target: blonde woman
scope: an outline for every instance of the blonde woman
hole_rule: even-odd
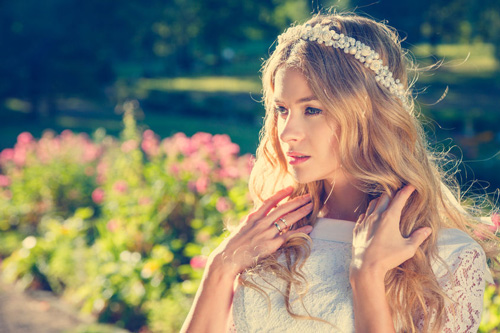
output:
[[[461,205],[459,195],[439,167],[439,155],[429,152],[421,125],[415,115],[408,75],[410,66],[396,34],[385,25],[356,15],[316,15],[304,24],[291,27],[279,37],[276,49],[263,66],[263,87],[266,115],[250,185],[256,208],[211,255],[193,305],[183,327],[183,332],[221,332],[229,330],[242,332],[476,332],[479,326],[485,282],[493,282],[486,260],[498,256],[498,238],[475,218],[468,208]]]

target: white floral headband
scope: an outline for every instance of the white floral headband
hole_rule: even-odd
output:
[[[307,23],[305,26],[297,26],[291,27],[285,32],[278,37],[278,43],[283,42],[285,38],[300,38],[304,40],[315,41],[320,44],[324,44],[336,48],[343,49],[345,53],[351,54],[368,68],[375,72],[375,80],[388,89],[394,95],[400,99],[407,109],[406,93],[403,85],[399,79],[394,79],[393,75],[383,63],[378,53],[365,44],[358,41],[351,37],[348,37],[343,34],[339,34],[334,31],[329,29],[329,26],[323,26],[318,24],[313,27]]]

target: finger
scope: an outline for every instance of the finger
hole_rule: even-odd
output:
[[[289,228],[289,224],[287,220],[284,218],[280,218],[274,223],[278,223],[283,231],[285,231]]]
[[[313,203],[309,203],[283,216],[280,216],[274,220],[272,220],[277,222],[273,222],[273,227],[277,229],[277,228],[274,224],[274,223],[278,223],[279,219],[281,218],[285,220],[287,225],[288,226],[286,230],[289,230],[296,222],[300,220],[311,212],[313,208]],[[283,227],[282,230],[284,230]]]
[[[365,216],[365,213],[362,213],[358,218],[356,222],[356,224],[360,224],[363,220]]]
[[[417,230],[412,233],[409,238],[409,243],[416,249],[425,241],[432,232],[432,229],[429,227],[425,227]]]
[[[390,201],[390,196],[385,193],[381,196],[380,196],[378,201],[374,209],[374,213],[375,212],[381,213],[386,210],[388,206]]]
[[[403,209],[408,199],[414,191],[415,189],[412,185],[408,185],[399,190],[390,204],[387,210],[400,216]]]
[[[278,207],[268,214],[267,219],[268,221],[273,223],[280,218],[285,216],[292,212],[296,211],[305,205],[307,206],[310,203],[311,208],[312,206],[311,200],[309,195],[305,195],[294,199],[283,204]],[[288,224],[289,217],[285,217]],[[306,215],[310,212],[309,210]]]
[[[281,201],[292,193],[293,189],[294,188],[290,186],[288,187],[283,189],[279,191],[272,196],[265,200],[261,206],[252,214],[256,219],[260,219],[264,217]]]
[[[293,235],[297,233],[304,233],[309,234],[313,229],[313,227],[309,225],[306,225],[296,230],[290,231],[285,233],[280,236],[283,240],[285,242]]]
[[[380,198],[376,198],[376,199],[371,200],[366,211],[366,215],[370,215],[374,210],[379,199]]]

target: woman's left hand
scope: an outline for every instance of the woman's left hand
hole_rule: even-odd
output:
[[[374,273],[383,277],[391,269],[399,265],[414,256],[415,252],[422,243],[431,233],[431,229],[427,227],[416,230],[407,238],[402,237],[399,226],[402,210],[406,202],[415,189],[413,186],[409,185],[398,191],[392,200],[385,194],[378,198],[371,201],[366,212],[360,216],[353,231],[353,238],[352,259],[350,267],[350,271],[351,277],[355,274],[366,272]]]

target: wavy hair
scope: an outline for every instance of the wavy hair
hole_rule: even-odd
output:
[[[475,204],[465,205],[453,169],[445,171],[448,161],[445,153],[433,151],[428,145],[425,133],[416,113],[412,93],[413,80],[409,80],[409,73],[417,73],[417,69],[407,52],[402,49],[397,33],[387,25],[353,14],[317,14],[305,23],[312,26],[319,24],[362,42],[376,51],[392,73],[406,87],[406,108],[403,103],[375,80],[375,74],[354,57],[340,49],[282,34],[275,50],[262,66],[263,98],[266,111],[255,164],[250,179],[250,192],[256,205],[283,186],[293,184],[295,189],[293,197],[310,193],[314,204],[313,211],[294,226],[299,227],[309,224],[314,226],[327,194],[323,180],[302,184],[296,183],[288,173],[285,156],[281,149],[276,126],[277,117],[274,111],[273,92],[277,70],[284,68],[298,69],[305,75],[312,91],[325,107],[328,119],[338,125],[338,153],[343,169],[357,181],[355,186],[372,199],[386,193],[392,196],[407,183],[417,188],[402,211],[400,231],[404,238],[421,227],[429,227],[434,231],[418,249],[414,257],[388,272],[385,279],[386,294],[397,331],[415,332],[418,318],[423,318],[424,332],[440,331],[445,321],[445,300],[447,296],[440,286],[431,268],[431,261],[438,260],[448,267],[437,253],[437,231],[443,228],[457,228],[466,232],[482,246],[488,258],[497,262],[499,240],[494,233],[483,227],[476,216],[482,208]],[[324,320],[294,313],[290,304],[290,290],[298,290],[300,300],[307,291],[307,281],[301,270],[310,253],[310,238],[304,234],[296,234],[272,256],[258,260],[256,266],[246,271],[246,276],[268,272],[286,281],[287,287],[283,295],[288,313],[294,318]],[[263,291],[253,280],[240,277],[240,284]],[[282,256],[286,258],[285,262],[278,260]]]

